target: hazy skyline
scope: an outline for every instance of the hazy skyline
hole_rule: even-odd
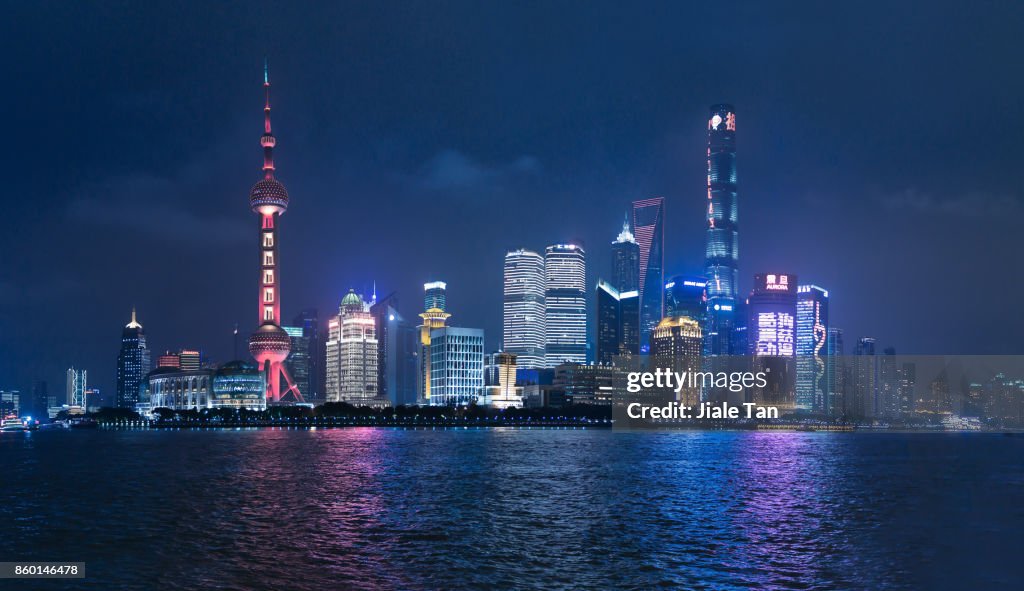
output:
[[[666,197],[666,274],[700,273],[704,259],[705,128],[708,105],[729,101],[737,110],[741,293],[748,294],[754,272],[782,271],[831,290],[831,325],[844,329],[848,353],[860,335],[903,353],[1023,353],[1016,337],[1024,328],[1012,300],[1024,287],[1021,271],[1024,169],[1024,81],[1015,75],[1024,10],[1019,5],[935,3],[917,6],[858,4],[621,5],[610,3],[324,5],[304,11],[250,1],[206,7],[174,3],[9,4],[2,39],[7,68],[0,106],[5,119],[6,194],[0,298],[7,337],[0,346],[0,388],[28,390],[37,378],[59,393],[69,364],[89,369],[91,382],[111,394],[121,331],[135,305],[154,350],[201,346],[221,361],[230,357],[234,324],[247,336],[255,322],[256,216],[248,210],[248,188],[259,179],[263,57],[270,56],[278,175],[293,199],[282,220],[283,316],[287,322],[303,307],[316,307],[325,319],[348,289],[398,293],[407,318],[420,311],[423,281],[445,279],[452,325],[485,328],[489,350],[500,343],[502,258],[508,249],[579,240],[588,252],[588,289],[610,273],[609,249],[632,199]]]

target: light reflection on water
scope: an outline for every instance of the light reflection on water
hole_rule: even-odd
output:
[[[2,560],[85,560],[88,564],[86,581],[48,581],[24,588],[121,588],[331,589],[578,588],[751,588],[808,589],[1020,587],[1024,438],[996,436],[724,432],[616,433],[604,430],[482,429],[422,430],[356,428],[309,430],[294,429],[50,432],[0,437]]]

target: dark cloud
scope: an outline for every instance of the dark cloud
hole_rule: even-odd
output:
[[[193,187],[183,182],[141,174],[114,178],[83,188],[83,195],[69,204],[68,214],[77,221],[93,224],[108,231],[133,232],[145,237],[180,246],[199,248],[241,242],[251,237],[251,225],[236,215],[225,216],[196,211],[194,204],[180,196],[193,194]]]
[[[998,195],[982,193],[973,193],[945,196],[927,193],[914,189],[910,189],[880,198],[885,207],[892,209],[905,209],[922,213],[971,218],[987,218],[1008,216],[1019,220],[1024,215],[1024,199],[1010,195]]]
[[[521,156],[511,161],[492,165],[486,165],[456,150],[447,149],[440,152],[427,162],[418,178],[423,187],[434,190],[463,189],[486,187],[493,189],[521,176],[535,175],[541,172],[540,162],[532,156]]]

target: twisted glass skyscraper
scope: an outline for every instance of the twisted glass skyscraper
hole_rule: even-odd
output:
[[[645,354],[649,353],[651,334],[663,317],[664,253],[664,198],[658,197],[633,202],[633,222],[635,239],[639,247],[639,283],[638,288],[640,300],[640,353]]]
[[[705,274],[707,279],[708,313],[705,335],[707,354],[742,354],[734,344],[734,335],[738,289],[738,204],[736,158],[736,117],[732,105],[719,104],[711,106],[708,122],[706,214],[707,232]]]

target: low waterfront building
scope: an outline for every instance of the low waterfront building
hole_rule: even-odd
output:
[[[517,356],[511,353],[499,352],[493,355],[494,364],[496,368],[496,384],[484,386],[483,393],[480,397],[479,404],[500,409],[511,408],[518,408],[523,406],[523,388],[516,385]]]
[[[616,369],[613,365],[567,363],[556,366],[553,383],[553,390],[564,393],[565,403],[574,404],[591,404],[608,405],[612,404],[614,378]]]
[[[264,410],[266,405],[264,376],[254,364],[241,361],[233,361],[216,368],[204,368],[189,370],[171,367],[158,368],[147,375],[147,388],[149,396],[148,409],[167,408],[175,410],[226,408],[256,410]]]

